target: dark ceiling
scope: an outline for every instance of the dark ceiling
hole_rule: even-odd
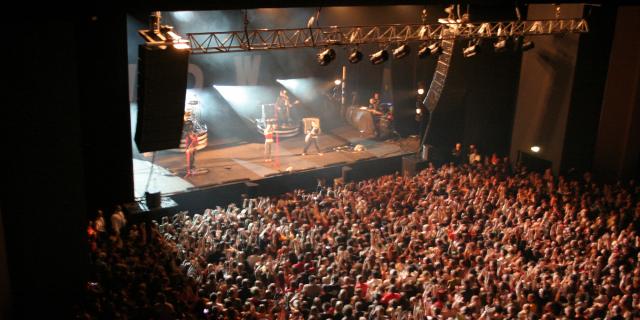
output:
[[[42,2],[37,10],[33,11],[33,3],[17,1],[12,5],[12,9],[21,7],[29,11],[30,15],[12,15],[8,19],[41,18],[55,14],[59,16],[76,17],[88,14],[92,15],[110,13],[137,13],[153,11],[214,10],[248,9],[259,8],[313,7],[346,6],[408,5],[447,5],[453,3],[475,6],[506,6],[547,3],[586,3],[581,1],[566,0],[562,1],[540,0],[519,1],[509,0],[477,0],[455,1],[429,0],[400,0],[396,1],[384,0],[264,0],[260,1],[238,0],[231,1],[227,0],[133,0],[100,0],[96,1],[60,3]],[[637,4],[636,0],[592,0],[586,4],[614,6],[628,4]]]

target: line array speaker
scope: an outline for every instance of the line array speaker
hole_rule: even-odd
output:
[[[184,121],[184,114],[189,55],[191,51],[178,49],[169,46],[165,48],[141,46],[139,47],[138,72],[138,109],[135,141],[140,152],[145,152],[169,149],[179,147],[182,134],[182,129]]]

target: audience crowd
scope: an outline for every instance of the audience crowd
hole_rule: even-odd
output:
[[[414,176],[391,175],[339,186],[320,188],[314,192],[297,191],[270,198],[246,199],[243,203],[192,215],[182,213],[145,224],[128,225],[118,211],[111,219],[115,227],[106,228],[103,216],[90,224],[91,280],[87,286],[87,298],[79,310],[80,317],[114,319],[313,319],[317,320],[446,319],[640,319],[640,188],[633,182],[606,186],[592,182],[588,174],[576,181],[520,170],[512,173],[508,165],[495,159],[490,162],[431,167]]]

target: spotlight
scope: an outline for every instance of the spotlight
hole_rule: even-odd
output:
[[[521,46],[522,51],[526,51],[534,48],[535,46],[533,41],[525,41],[527,42],[523,42]]]
[[[539,146],[535,146],[535,145],[531,147],[530,150],[535,153],[536,153],[540,152],[541,148]]]
[[[400,59],[406,56],[410,53],[410,47],[406,44],[404,44],[400,46],[393,50],[393,55],[395,59]]]
[[[353,64],[357,63],[362,60],[363,56],[363,54],[355,48],[351,51],[351,52],[348,57],[348,61]]]
[[[420,115],[421,113],[421,109],[420,108],[416,108],[415,110],[417,115]]]
[[[335,51],[331,48],[327,48],[317,54],[317,60],[320,65],[324,66],[328,65],[331,61],[335,59]]]
[[[442,49],[439,44],[439,43],[435,42],[427,46],[427,43],[422,44],[419,48],[418,53],[418,57],[420,58],[424,58],[431,55],[435,56],[440,54],[442,53]]]
[[[338,86],[342,83],[341,79],[336,79],[334,82],[335,85]]]
[[[389,56],[388,57],[388,52],[385,50],[383,49],[379,51],[370,55],[369,58],[370,62],[375,65],[383,63],[388,60]]]
[[[419,88],[417,91],[418,95],[422,95],[424,94],[424,90],[423,88]]]
[[[474,56],[479,52],[479,48],[477,44],[474,44],[469,46],[463,50],[463,55],[465,58],[469,58]]]
[[[507,40],[504,37],[493,44],[495,53],[496,52],[504,52],[506,49]]]
[[[427,43],[424,43],[420,45],[418,49],[418,57],[421,58],[427,57],[430,54]]]
[[[441,52],[442,54],[442,49],[438,43],[434,43],[429,46],[428,47],[429,50],[431,55],[439,55]]]

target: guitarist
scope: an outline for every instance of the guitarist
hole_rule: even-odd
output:
[[[320,132],[320,129],[315,120],[311,124],[311,128],[307,133],[305,137],[305,146],[302,155],[306,155],[308,149],[312,143],[313,143],[318,153],[318,155],[322,156],[323,155],[320,151],[320,149],[318,143],[318,136]]]
[[[291,104],[286,90],[282,89],[275,103],[276,109],[278,113],[280,122],[286,124],[291,124],[291,116],[290,114]]]

